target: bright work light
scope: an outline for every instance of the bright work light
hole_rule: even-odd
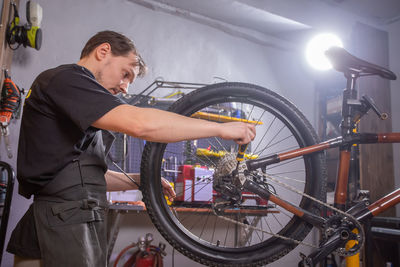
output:
[[[332,66],[327,58],[324,53],[328,49],[333,46],[343,47],[342,41],[334,34],[320,34],[311,39],[307,46],[306,51],[306,56],[307,60],[312,67],[319,70],[327,70],[332,68]]]

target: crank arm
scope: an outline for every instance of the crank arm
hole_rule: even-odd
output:
[[[293,214],[301,218],[305,221],[320,229],[323,228],[326,221],[325,219],[310,212],[294,205],[280,198],[268,190],[262,187],[258,184],[247,178],[243,185],[244,189],[251,192],[256,194],[263,198],[272,202],[283,208]]]
[[[334,251],[339,247],[346,245],[344,244],[349,240],[345,240],[341,237],[340,233],[337,233],[334,235],[325,242],[321,244],[319,248],[308,256],[302,261],[304,267],[305,266],[313,267],[315,266],[321,261]]]

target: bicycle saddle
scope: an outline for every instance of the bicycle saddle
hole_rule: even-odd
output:
[[[392,80],[396,80],[396,75],[391,71],[387,69],[358,58],[354,56],[348,52],[344,49],[339,47],[330,47],[325,53],[335,69],[340,72],[347,73],[355,73],[361,75],[378,75],[386,79]]]

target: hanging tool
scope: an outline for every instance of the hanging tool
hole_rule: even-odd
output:
[[[16,50],[21,44],[25,47],[29,46],[38,50],[41,48],[42,38],[42,31],[40,27],[43,15],[42,7],[38,4],[34,2],[28,1],[26,4],[26,11],[27,23],[24,25],[20,25],[20,19],[16,3],[12,1],[11,2],[14,12],[14,17],[10,24],[8,25],[6,33],[6,39],[9,45],[12,50]],[[17,46],[12,47],[15,43]]]
[[[21,94],[23,93],[15,83],[11,79],[11,78],[8,74],[7,70],[4,70],[5,79],[3,84],[2,95],[0,103],[0,119],[1,135],[3,136],[5,143],[8,157],[11,158],[13,157],[10,143],[9,138],[9,127],[10,122],[14,117],[20,106],[21,98]]]

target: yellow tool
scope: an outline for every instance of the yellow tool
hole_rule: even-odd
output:
[[[246,145],[239,145],[238,153],[237,154],[236,159],[239,163],[239,161],[243,161],[244,160],[245,152],[248,146],[248,144],[244,144]]]
[[[227,152],[225,151],[214,151],[202,148],[197,148],[196,153],[197,156],[214,157],[221,157],[225,155],[226,155]],[[258,157],[258,155],[252,154],[244,154],[244,158],[251,159],[257,159]]]
[[[259,121],[256,121],[244,119],[228,116],[210,113],[204,112],[197,112],[193,114],[192,113],[191,117],[194,118],[204,119],[207,120],[219,122],[242,122],[254,124],[258,125],[262,125],[263,123]]]

